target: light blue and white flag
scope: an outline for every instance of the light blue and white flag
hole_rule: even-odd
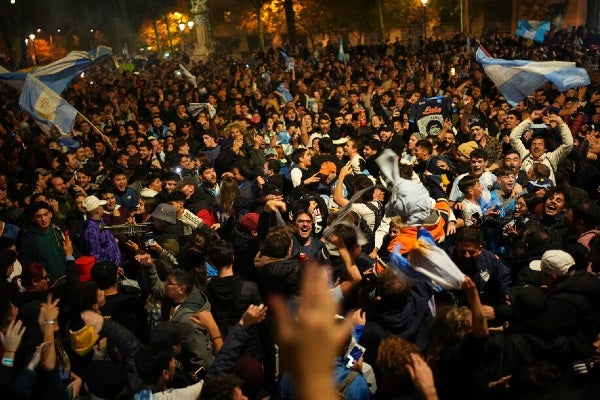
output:
[[[283,98],[286,103],[293,101],[293,97],[285,85],[286,84],[282,82],[277,86],[276,90],[281,94]]]
[[[533,40],[539,42],[544,42],[544,38],[546,33],[551,29],[551,23],[548,21],[519,20],[518,20],[517,25],[516,35],[524,38]]]
[[[338,61],[342,62],[345,64],[346,64],[346,60],[345,55],[343,44],[343,40],[340,36],[339,43],[338,55],[337,57]]]
[[[19,104],[22,109],[31,115],[34,120],[39,123],[48,126],[55,126],[64,133],[70,133],[73,128],[73,124],[78,111],[49,87],[45,86],[41,81],[32,75],[27,75],[24,86],[19,99]]]
[[[110,47],[103,46],[99,46],[95,49],[90,51],[72,51],[63,58],[44,66],[39,67],[27,72],[14,72],[0,73],[0,80],[9,81],[24,81],[27,75],[32,75],[38,78],[44,84],[59,94],[67,87],[71,80],[83,72],[94,63],[107,57],[112,56],[112,51]]]
[[[284,58],[286,66],[286,72],[290,72],[294,70],[295,66],[295,62],[293,57],[289,57],[287,53],[283,50],[280,50],[280,53],[283,58]]]
[[[591,80],[585,68],[578,68],[574,62],[551,61],[545,62],[537,62],[526,60],[507,60],[490,57],[480,47],[476,53],[476,60],[481,63],[486,73],[509,103],[514,106],[548,81],[554,83],[561,92],[570,88],[589,85]]]

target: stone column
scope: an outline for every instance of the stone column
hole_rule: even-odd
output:
[[[214,48],[212,35],[212,31],[210,23],[210,16],[207,4],[207,0],[191,0],[191,11],[194,17],[195,26],[194,27],[196,31],[196,44],[192,56],[192,61],[198,61],[200,60],[205,61],[212,53]]]

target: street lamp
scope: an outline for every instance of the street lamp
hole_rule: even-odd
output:
[[[36,62],[37,58],[35,40],[35,34],[31,33],[29,36],[30,41],[29,42],[33,47],[33,56],[32,61],[34,66],[38,64]]]
[[[425,48],[426,34],[426,22],[427,24],[426,17],[426,8],[428,1],[429,0],[421,0],[421,3],[423,7],[423,43]]]
[[[189,28],[190,32],[194,25],[194,21],[190,20],[186,23],[183,22],[183,20],[179,20],[178,26],[180,31],[180,51],[182,55],[185,51],[184,37],[184,33],[186,26]]]

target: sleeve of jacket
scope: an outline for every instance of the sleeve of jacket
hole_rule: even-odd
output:
[[[154,263],[148,267],[144,269],[144,273],[146,274],[150,281],[151,289],[152,294],[160,298],[163,298],[165,293],[165,287],[164,282],[162,282],[158,276]]]
[[[547,157],[551,163],[554,169],[556,170],[561,161],[565,159],[572,149],[574,144],[573,137],[567,123],[562,123],[559,128],[562,142],[558,148],[551,152],[547,153]]]
[[[31,392],[33,388],[38,377],[38,374],[34,371],[25,368],[21,370],[12,384],[11,388],[15,395],[16,395],[20,398],[26,399],[31,397]]]
[[[235,365],[236,361],[242,350],[248,338],[248,331],[238,323],[231,329],[231,330],[225,340],[223,346],[217,355],[214,362],[207,371],[207,377],[217,376],[217,375],[231,371]]]
[[[513,148],[520,154],[521,160],[526,157],[529,153],[522,141],[521,138],[527,129],[528,129],[532,122],[528,118],[517,125],[512,131],[510,135],[510,142]]]
[[[511,271],[501,260],[494,255],[495,259],[494,261],[497,278],[500,284],[503,294],[509,293],[509,289],[512,285]]]
[[[500,142],[495,137],[489,136],[488,141],[489,139],[492,144],[494,152],[494,158],[493,162],[500,166],[501,164],[502,166],[502,146]]]
[[[92,221],[88,221],[85,226],[83,235],[83,239],[86,251],[97,259],[102,252],[102,245],[100,239],[100,232],[99,227],[96,223]]]
[[[101,333],[109,339],[111,343],[120,350],[123,360],[127,362],[132,368],[135,368],[135,355],[142,346],[141,342],[129,330],[118,323],[110,320],[105,320],[103,326]]]

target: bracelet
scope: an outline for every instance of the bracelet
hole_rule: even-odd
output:
[[[56,324],[57,322],[57,320],[55,319],[49,319],[44,321],[44,324],[50,325],[51,324]]]
[[[11,367],[14,366],[14,359],[3,357],[1,363],[3,366],[7,366]]]
[[[6,350],[5,348],[4,353],[16,353],[16,351],[14,350]]]
[[[214,336],[216,337],[211,337],[211,341],[214,341],[218,339],[222,339],[222,336]]]

